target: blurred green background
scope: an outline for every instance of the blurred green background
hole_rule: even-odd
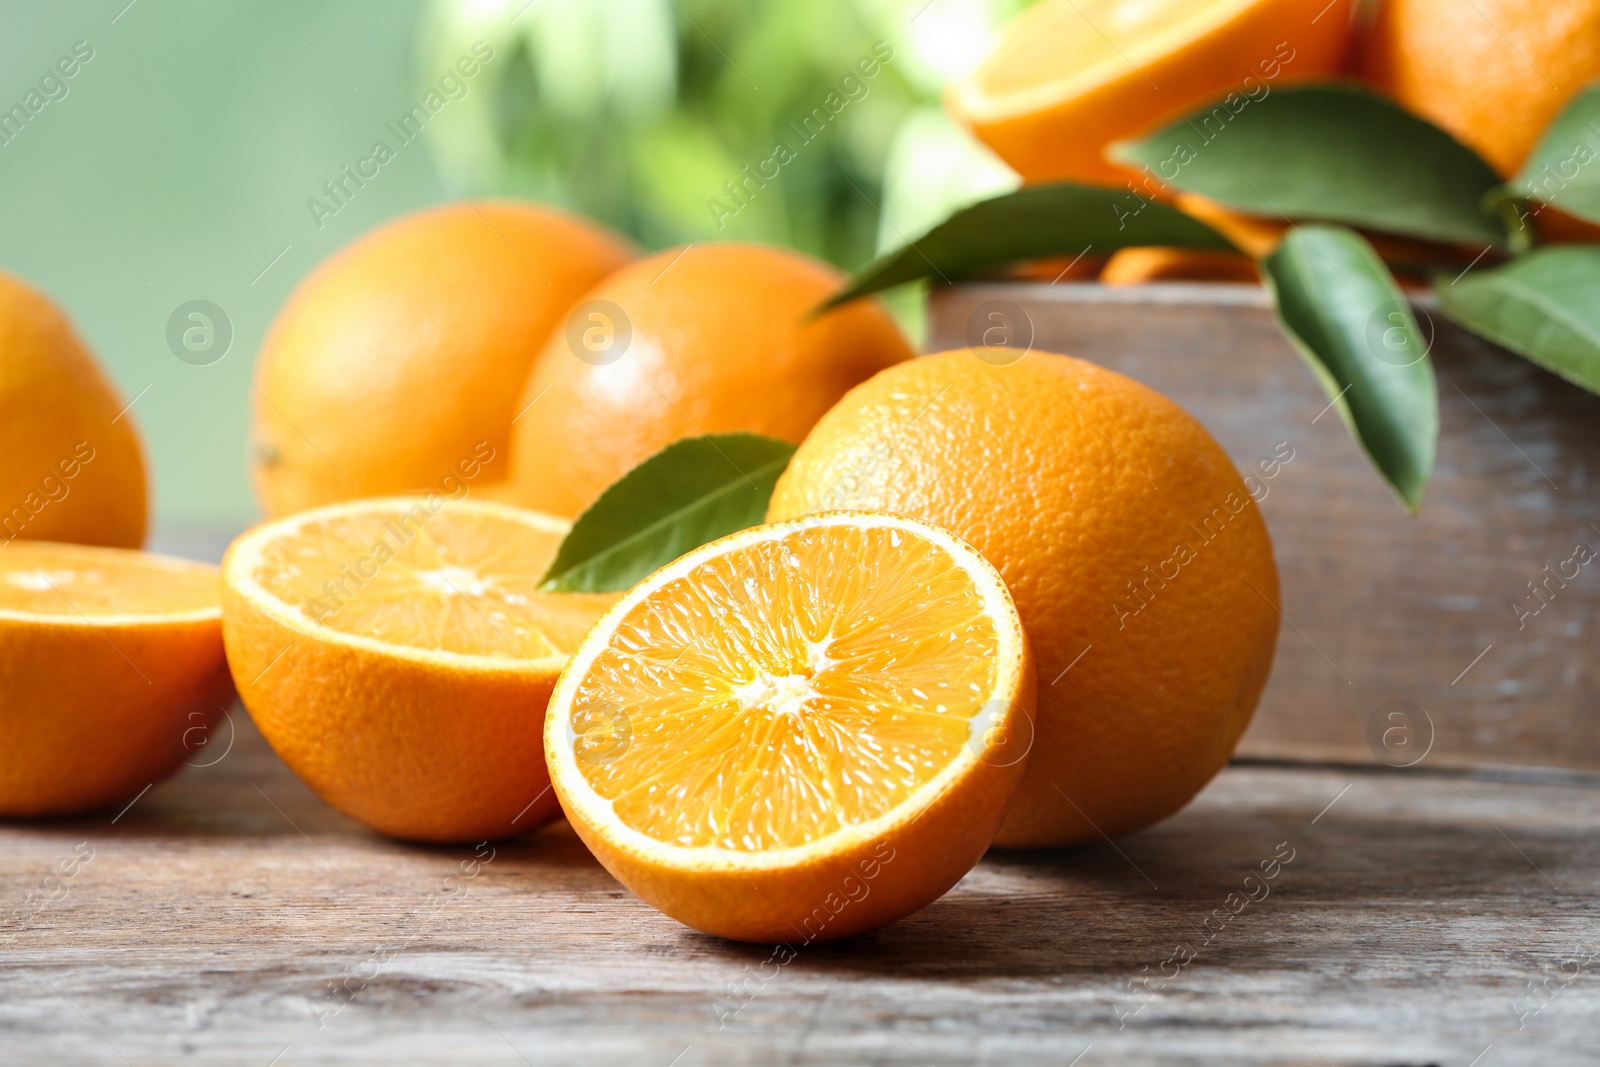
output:
[[[976,62],[995,27],[1027,0],[259,0],[245,5],[183,0],[92,0],[46,4],[4,0],[0,59],[0,106],[19,102],[57,59],[86,41],[94,56],[0,152],[0,267],[25,277],[62,303],[129,399],[152,454],[158,543],[235,531],[257,515],[245,475],[247,397],[257,345],[280,304],[309,268],[356,235],[394,215],[461,196],[518,195],[572,205],[654,247],[713,238],[788,244],[849,268],[925,229],[951,207],[1014,184],[1013,175],[944,119],[936,104],[942,82]],[[336,214],[314,213],[307,201],[381,138],[399,144],[385,129],[480,39],[495,50],[482,72]],[[177,359],[167,342],[168,320],[181,304],[209,300],[225,311],[234,335],[225,356],[204,365]],[[724,186],[771,157],[780,141],[794,152],[776,178],[741,205]],[[848,102],[809,142],[796,127],[833,91]],[[892,56],[870,80],[855,65],[874,49]],[[915,331],[914,303],[902,300],[900,311]]]

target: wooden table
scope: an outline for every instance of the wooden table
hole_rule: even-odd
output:
[[[238,709],[192,766],[120,811],[71,822],[0,825],[0,1062],[53,1064],[622,1063],[661,1067],[715,1063],[1370,1064],[1593,1064],[1600,1028],[1599,785],[1577,781],[1504,781],[1435,772],[1234,764],[1177,818],[1123,841],[1057,853],[993,853],[948,895],[918,915],[850,943],[808,949],[780,969],[763,948],[730,944],[681,928],[616,885],[561,822],[526,841],[477,849],[410,847],[373,836],[323,805],[282,766]]]

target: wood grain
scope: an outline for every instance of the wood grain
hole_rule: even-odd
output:
[[[1412,770],[1349,771],[1236,765],[1176,819],[1117,843],[1057,853],[993,853],[946,897],[916,916],[850,943],[804,949],[787,966],[768,965],[771,949],[730,944],[686,930],[630,896],[595,864],[564,824],[489,851],[413,847],[373,837],[321,804],[286,771],[237,709],[232,750],[223,725],[200,762],[127,808],[69,822],[0,824],[0,1062],[93,1064],[614,1063],[686,1067],[712,1063],[1397,1064],[1496,1064],[1591,1064],[1600,1011],[1599,962],[1600,790],[1585,786],[1491,781]],[[57,863],[90,848],[93,857],[56,884]]]
[[[1278,328],[1259,286],[1169,284],[1117,289],[1088,285],[997,284],[942,288],[931,301],[930,350],[962,346],[982,336],[990,312],[1009,305],[1036,350],[1066,352],[1118,370],[1174,398],[1205,425],[1246,473],[1287,447],[1294,458],[1258,485],[1282,574],[1284,617],[1274,675],[1240,752],[1259,757],[1400,763],[1423,750],[1432,721],[1431,766],[1529,765],[1600,770],[1600,561],[1567,565],[1579,543],[1600,553],[1600,399],[1419,309],[1438,376],[1442,431],[1435,475],[1419,516],[1406,515],[1374,471]],[[1410,749],[1369,744],[1368,722],[1390,700],[1416,705]],[[1577,578],[1546,580],[1561,569]]]

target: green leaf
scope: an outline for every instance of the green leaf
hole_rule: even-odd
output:
[[[1349,429],[1409,511],[1420,505],[1434,462],[1438,424],[1436,383],[1424,340],[1407,301],[1380,259],[1363,237],[1343,227],[1315,225],[1294,228],[1263,263],[1280,322],[1325,389]]]
[[[761,523],[776,481],[796,449],[791,443],[752,434],[739,433],[702,436],[678,441],[643,462],[610,487],[575,521],[539,587],[547,591],[596,592],[623,590],[692,549],[727,534]]]
[[[1482,200],[1500,181],[1486,162],[1443,130],[1364,89],[1342,84],[1280,88],[1254,100],[1236,92],[1142,139],[1113,147],[1118,159],[1145,167],[1153,177],[1181,190],[1202,195],[1237,210],[1273,218],[1327,221],[1435,241],[1503,245],[1508,238],[1502,223],[1482,209]]]
[[[1594,222],[1600,222],[1600,83],[1578,94],[1550,125],[1516,177],[1506,186],[1512,193],[1551,204],[1572,215]]]
[[[952,282],[1000,265],[1053,256],[1105,255],[1125,247],[1156,246],[1232,250],[1229,240],[1209,226],[1164,203],[1115,189],[1066,183],[1032,186],[983,201],[961,210],[908,245],[884,255],[855,274],[849,286],[825,303],[825,309],[866,294],[925,278]]]
[[[1452,320],[1588,390],[1600,393],[1600,250],[1600,245],[1562,245],[1545,247],[1498,268],[1468,274],[1451,284],[1436,284],[1435,290],[1444,311]]]

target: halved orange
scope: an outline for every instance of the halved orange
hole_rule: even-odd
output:
[[[799,943],[843,938],[893,921],[937,899],[972,867],[990,844],[1025,765],[1036,689],[1028,644],[1001,576],[975,551],[953,535],[915,520],[865,513],[834,513],[744,530],[695,550],[636,585],[592,629],[561,676],[547,716],[545,742],[553,782],[571,824],[604,867],[646,901],[690,927],[737,940]]]
[[[217,570],[210,566],[128,550],[19,540],[0,547],[0,816],[65,815],[127,800],[176,769],[209,724],[232,699],[222,648]]]
[[[1141,193],[1149,193],[1138,172],[1112,163],[1103,154],[1111,143],[1146,132],[1202,104],[1237,90],[1227,112],[1235,115],[1283,83],[1340,72],[1350,35],[1353,0],[1042,0],[1014,18],[984,61],[946,93],[949,111],[1028,181],[1068,180],[1120,186],[1132,177]]]
[[[224,634],[229,662],[243,702],[266,739],[296,774],[333,807],[381,833],[427,842],[474,841],[521,833],[550,820],[557,812],[542,754],[544,705],[568,656],[615,595],[539,593],[537,585],[567,529],[567,522],[505,505],[436,496],[364,499],[321,508],[257,527],[234,541],[223,562]]]

